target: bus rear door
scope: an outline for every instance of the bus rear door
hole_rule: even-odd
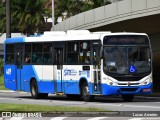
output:
[[[15,54],[16,62],[16,68],[17,66],[16,75],[16,79],[17,83],[16,81],[17,90],[22,90],[23,89],[22,74],[22,69],[23,65],[22,67],[23,60],[23,56],[22,58],[23,54],[23,49],[24,51],[23,47],[24,48],[22,44],[18,44],[15,46],[16,52],[16,56]]]
[[[63,62],[63,48],[62,47],[58,48],[55,48],[54,54],[55,52],[55,58],[56,66],[54,66],[54,80],[55,80],[54,84],[54,88],[55,92],[60,93],[58,92],[63,92],[62,76]]]

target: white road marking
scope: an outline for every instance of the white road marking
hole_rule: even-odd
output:
[[[153,118],[132,118],[128,120],[160,120],[160,118],[156,118],[152,117]]]
[[[24,118],[22,117],[13,117],[9,120],[22,120]]]
[[[105,106],[103,105],[108,106],[113,106],[126,107],[133,107],[137,108],[135,107],[140,108],[149,108],[160,109],[160,107],[152,106],[144,106],[146,105],[142,106],[138,105],[139,106],[134,105],[130,105],[120,104],[95,104],[98,105]]]
[[[68,117],[55,117],[49,120],[62,120]]]
[[[96,117],[88,119],[89,120],[100,120],[108,118],[109,117]]]

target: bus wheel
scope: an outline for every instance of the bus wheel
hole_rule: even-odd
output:
[[[35,80],[34,79],[31,83],[30,89],[32,97],[35,99],[36,99],[40,98],[40,94],[38,92],[38,88],[37,84]]]
[[[126,102],[132,102],[134,97],[134,95],[122,95],[123,101]]]
[[[36,81],[35,80],[31,82],[31,86],[29,87],[32,89],[30,89],[32,97],[35,99],[43,98],[44,99],[48,97],[48,93],[38,93],[38,87]]]
[[[89,94],[89,89],[87,83],[83,83],[81,90],[82,92],[82,97],[84,101],[88,102],[93,100],[94,96],[90,95]]]

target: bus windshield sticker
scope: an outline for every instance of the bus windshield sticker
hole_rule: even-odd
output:
[[[129,69],[130,73],[135,73],[136,71],[136,67],[134,66],[130,66]]]

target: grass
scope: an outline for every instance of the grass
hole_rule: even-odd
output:
[[[96,108],[90,108],[76,107],[56,106],[52,106],[40,105],[36,105],[20,104],[12,104],[0,103],[0,111],[11,111],[9,112],[16,111],[28,112],[32,111],[45,112],[106,112],[107,110]]]

